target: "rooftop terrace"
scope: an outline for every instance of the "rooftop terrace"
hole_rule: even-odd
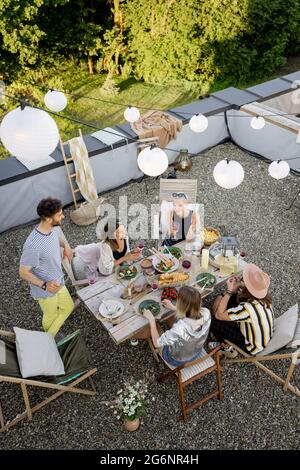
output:
[[[283,392],[282,388],[251,365],[233,365],[223,369],[223,401],[212,400],[191,413],[187,424],[178,420],[180,409],[175,380],[158,385],[154,378],[164,367],[156,364],[146,342],[133,347],[127,342],[117,347],[93,316],[81,305],[63,326],[62,332],[67,334],[77,329],[82,331],[98,373],[95,377],[98,395],[92,398],[73,395],[63,396],[36,414],[31,422],[25,422],[0,436],[0,448],[5,449],[199,449],[296,449],[299,445],[299,423],[297,417],[298,403],[295,395]],[[205,204],[205,224],[218,228],[224,234],[237,234],[241,246],[247,253],[247,261],[256,263],[271,275],[271,292],[277,317],[299,300],[300,254],[300,210],[295,206],[288,212],[285,208],[299,188],[299,177],[292,175],[278,182],[269,176],[266,163],[249,155],[229,142],[218,146],[193,159],[193,168],[187,177],[198,178],[198,201]],[[18,265],[23,243],[32,229],[32,225],[5,233],[0,236],[1,263],[0,278],[0,316],[1,328],[10,329],[14,326],[38,330],[41,326],[41,313],[38,306],[30,297],[27,285],[18,278]],[[112,414],[112,410],[101,403],[115,395],[123,381],[129,378],[142,379],[148,370],[152,378],[149,385],[150,403],[140,429],[132,434],[125,431]],[[213,182],[212,173],[215,164],[226,156],[238,160],[245,169],[245,180],[237,189],[224,191]],[[145,201],[145,179],[142,183],[134,182],[105,195],[110,203],[117,205],[119,196],[126,193],[129,204],[135,202],[154,203],[159,191],[159,180],[147,180],[149,195]],[[63,229],[72,246],[95,241],[95,225],[80,228],[71,223],[67,208]],[[22,405],[20,397],[12,387],[1,384],[1,400],[5,413],[20,412]],[[191,395],[208,390],[211,384],[209,378],[192,387]],[[294,379],[299,388],[299,366]],[[274,368],[279,374],[282,366],[278,364]],[[208,297],[205,303],[209,306],[213,297]]]

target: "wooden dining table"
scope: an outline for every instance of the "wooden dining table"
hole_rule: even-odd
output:
[[[116,345],[140,335],[148,326],[150,322],[140,313],[138,308],[141,301],[147,299],[153,299],[160,303],[163,318],[162,321],[169,317],[167,310],[161,304],[161,297],[162,287],[153,293],[150,286],[140,293],[135,295],[128,299],[123,299],[119,297],[131,281],[126,281],[118,277],[117,273],[114,273],[109,276],[103,277],[93,284],[77,290],[77,294],[79,298],[90,312],[94,315],[101,325],[108,333]],[[186,257],[184,253],[185,242],[175,245],[182,249],[183,254],[178,271],[189,273],[189,278],[186,285],[194,285],[195,288],[199,289],[198,285],[194,284],[199,273],[204,272],[201,268],[200,262],[201,258],[193,254],[189,255],[188,258],[191,262],[191,267],[187,270],[183,269],[181,263]],[[99,308],[102,302],[111,299],[119,299],[124,305],[125,311],[119,318],[114,321],[109,320],[103,317],[99,312]],[[224,284],[232,276],[220,277],[220,269],[209,264],[209,268],[204,270],[213,274],[216,278],[214,289]],[[238,269],[234,276],[239,275],[247,263],[242,259],[239,259]],[[140,266],[140,260],[133,265],[137,268],[137,276],[142,275],[143,270]],[[206,297],[213,292],[210,288],[201,292],[202,298]]]

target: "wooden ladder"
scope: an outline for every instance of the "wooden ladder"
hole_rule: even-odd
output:
[[[61,151],[64,161],[67,173],[67,176],[69,183],[72,195],[75,208],[76,209],[79,207],[76,196],[80,191],[79,187],[77,186],[76,179],[76,174],[74,162],[72,156],[68,158],[66,156],[64,148],[64,145],[68,144],[68,141],[64,142],[63,143],[61,137],[60,139],[60,145]],[[73,163],[74,167],[74,168],[73,172],[70,172],[69,165],[69,163]],[[79,129],[79,135],[82,139],[83,138],[81,129]],[[76,187],[73,187],[75,183]]]

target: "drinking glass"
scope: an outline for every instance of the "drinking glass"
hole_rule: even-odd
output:
[[[150,285],[151,285],[152,292],[153,291],[157,291],[158,289],[158,285],[157,281],[152,281]]]
[[[200,257],[201,251],[202,246],[200,242],[199,243],[198,241],[193,243],[193,255],[199,257]]]
[[[178,239],[178,238],[177,234],[180,228],[180,223],[178,222],[173,222],[173,231],[175,232],[174,235],[174,239]]]
[[[86,273],[88,281],[90,285],[94,284],[96,281],[96,271],[94,271],[89,268],[87,268]]]
[[[144,247],[144,243],[141,239],[137,244],[136,247],[139,251],[141,254],[143,251]]]
[[[192,253],[193,249],[193,244],[190,242],[186,241],[184,249],[185,254],[188,258]]]
[[[139,240],[136,245],[136,249],[138,250],[139,254],[139,260],[142,256],[142,255],[144,248],[144,242],[141,240]]]

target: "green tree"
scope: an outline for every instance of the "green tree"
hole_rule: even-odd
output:
[[[163,81],[173,79],[193,80],[199,77],[198,73],[200,65],[199,58],[199,39],[196,27],[198,23],[199,5],[199,0],[184,0],[179,2],[174,0],[133,0],[126,3],[125,27],[127,32],[129,55],[130,59],[133,63],[136,76],[147,81]]]

